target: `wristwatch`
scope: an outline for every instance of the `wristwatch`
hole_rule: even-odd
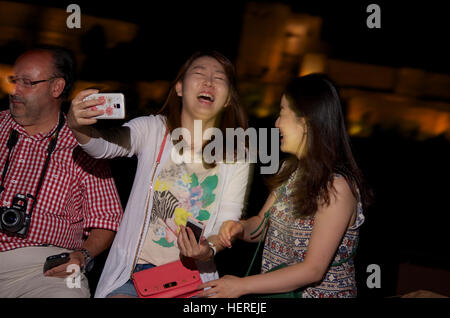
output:
[[[82,249],[78,249],[83,255],[85,259],[85,262],[81,269],[81,271],[82,273],[89,272],[92,268],[94,264],[94,260],[91,256],[90,252],[85,248],[80,248]]]

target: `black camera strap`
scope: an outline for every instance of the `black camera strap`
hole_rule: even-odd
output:
[[[62,112],[60,112],[59,120],[58,125],[55,131],[50,137],[50,141],[47,148],[47,155],[40,177],[35,195],[26,195],[33,199],[32,205],[29,213],[28,214],[28,218],[31,218],[37,200],[36,200],[42,186],[45,176],[47,170],[50,162],[50,158],[56,146],[58,137],[60,131],[64,125],[64,118]],[[4,189],[3,184],[9,165],[10,158],[11,152],[13,148],[16,144],[18,140],[18,133],[15,129],[11,129],[10,137],[7,143],[8,151],[8,155],[2,175],[2,179],[0,187],[0,194]]]
[[[0,187],[0,194],[3,192],[4,188],[3,184],[9,167],[10,158],[11,152],[13,148],[16,144],[18,140],[18,133],[15,129],[11,129],[10,135],[8,140],[7,142],[8,154],[6,162],[3,170],[1,182]]]

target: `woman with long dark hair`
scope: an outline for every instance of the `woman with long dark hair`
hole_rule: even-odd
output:
[[[195,260],[203,281],[219,278],[213,262],[214,254],[222,248],[216,236],[224,220],[240,220],[249,174],[249,164],[240,162],[232,164],[205,161],[203,149],[208,142],[203,140],[204,132],[210,128],[218,128],[224,132],[226,128],[247,128],[247,119],[236,93],[234,66],[227,58],[216,52],[199,52],[190,57],[180,70],[171,88],[166,102],[159,115],[139,117],[118,128],[106,131],[99,131],[90,126],[96,122],[95,116],[103,114],[103,110],[94,110],[90,108],[103,102],[98,99],[85,101],[86,97],[98,91],[88,89],[78,94],[73,101],[68,116],[69,125],[77,139],[87,153],[96,158],[111,158],[119,156],[138,156],[138,164],[135,179],[122,222],[112,246],[96,291],[96,297],[137,297],[137,292],[130,277],[133,273],[177,261],[182,256]],[[186,145],[182,150],[201,158],[200,162],[186,160],[176,161],[171,152],[180,141]],[[204,236],[198,243],[191,228],[185,228],[188,217],[204,225]],[[195,122],[201,123],[200,145],[194,139],[196,133]],[[177,137],[176,128],[181,128],[185,131]]]
[[[287,87],[281,101],[281,110],[275,126],[280,129],[281,139],[280,149],[288,155],[277,174],[267,181],[272,191],[259,214],[246,220],[224,222],[219,234],[222,245],[230,247],[232,239],[237,237],[249,242],[256,242],[265,235],[265,242],[261,270],[261,274],[241,278],[229,276],[203,284],[201,288],[212,287],[203,292],[202,296],[217,297],[237,297],[247,294],[276,294],[294,291],[297,296],[306,297],[356,297],[355,269],[353,262],[353,256],[358,244],[359,228],[364,221],[363,207],[369,196],[360,171],[353,157],[337,90],[326,76],[319,74],[313,74],[294,79]],[[262,226],[267,219],[268,227]]]

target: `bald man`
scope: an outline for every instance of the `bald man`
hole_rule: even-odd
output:
[[[74,82],[75,65],[70,53],[61,48],[45,47],[24,52],[16,61],[9,80],[13,87],[10,97],[9,109],[0,113],[0,212],[0,297],[91,297],[85,271],[92,266],[94,258],[111,245],[122,215],[122,209],[117,191],[107,163],[90,157],[82,151],[66,124],[66,118],[61,109],[61,104],[69,94]],[[43,267],[47,257],[68,252],[67,262],[44,271]]]

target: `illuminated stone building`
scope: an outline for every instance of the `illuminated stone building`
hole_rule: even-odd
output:
[[[347,112],[350,134],[364,136],[370,135],[374,126],[395,126],[405,132],[415,132],[418,139],[442,134],[450,139],[450,75],[434,73],[405,67],[397,68],[380,65],[372,65],[328,58],[328,45],[321,40],[322,17],[293,12],[288,5],[279,3],[255,3],[249,2],[243,15],[242,30],[236,63],[241,96],[251,115],[262,118],[276,114],[281,94],[286,83],[296,76],[317,72],[326,72],[339,87]],[[104,33],[104,44],[107,50],[121,43],[131,42],[137,35],[140,26],[132,23],[83,14],[83,28],[67,29],[66,22],[69,14],[64,10],[14,2],[0,1],[0,47],[19,41],[25,46],[33,43],[54,44],[67,47],[75,52],[79,66],[83,64],[88,54],[82,50],[81,42],[87,31],[101,27]],[[138,112],[145,113],[149,103],[161,104],[169,87],[168,81],[136,81]],[[82,89],[98,85],[110,91],[121,88],[121,83],[112,81],[77,81],[74,93]],[[11,71],[11,64],[0,61],[0,98],[6,98],[9,88],[5,78]]]
[[[317,72],[327,73],[339,87],[341,96],[347,107],[347,116],[350,134],[363,136],[369,135],[373,126],[378,125],[387,127],[394,126],[407,133],[414,131],[419,139],[442,134],[450,139],[450,75],[427,72],[419,69],[406,68],[396,68],[378,65],[365,64],[327,58],[327,44],[321,42],[320,35],[322,23],[322,17],[293,13],[288,5],[268,3],[249,3],[244,18],[237,67],[243,96],[253,115],[260,117],[265,117],[276,113],[283,88],[287,81],[296,76]]]

